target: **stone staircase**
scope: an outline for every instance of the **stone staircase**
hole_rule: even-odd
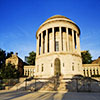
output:
[[[24,81],[15,85],[15,86],[10,89],[11,90],[26,90],[24,89],[33,91],[37,90],[35,91],[67,91],[66,86],[66,82],[63,81],[63,77],[61,76],[59,77],[52,77],[50,78],[46,81],[36,80],[38,81],[34,80],[35,79],[25,82],[27,81]]]
[[[35,80],[30,80],[32,81],[26,81],[28,82],[25,81],[18,83],[14,86],[11,88],[9,89],[12,90],[25,90],[26,87],[27,89],[33,86],[32,85],[30,85],[35,83]]]
[[[52,77],[49,81],[44,84],[44,86],[38,91],[67,91],[66,86],[66,82],[62,82],[63,78],[62,76],[58,77]]]
[[[60,83],[58,88],[56,89],[59,91],[66,91],[67,93],[68,90],[66,85],[67,85],[65,81],[63,81],[63,79],[62,75],[59,79]]]

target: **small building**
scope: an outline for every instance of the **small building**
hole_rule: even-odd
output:
[[[100,75],[100,64],[83,64],[83,72],[85,77],[89,77],[98,76]]]
[[[8,63],[12,63],[10,64],[15,65],[15,67],[18,71],[19,69],[20,75],[21,76],[22,76],[24,71],[23,72],[23,67],[24,65],[23,60],[18,57],[18,53],[14,53],[16,54],[12,54],[12,56],[7,59],[6,60],[6,66]]]
[[[99,58],[95,60],[91,63],[94,64],[100,64],[100,57],[97,57]]]
[[[35,67],[36,66],[31,65],[28,65],[24,66],[24,76],[33,77],[34,77]]]
[[[83,66],[83,72],[85,77],[96,77],[100,76],[100,57],[97,57],[99,58],[95,60],[90,64],[85,64],[81,65]],[[87,51],[83,51],[81,52],[85,52]]]

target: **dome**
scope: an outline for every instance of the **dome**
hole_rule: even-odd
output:
[[[61,18],[67,21],[74,23],[73,21],[66,17],[61,15],[55,15],[49,18],[44,22],[46,22],[57,19],[61,19]]]
[[[63,21],[73,24],[78,28],[79,32],[80,35],[80,30],[78,26],[70,19],[64,16],[60,15],[55,15],[53,16],[52,16],[49,18],[43,23],[42,23],[36,33],[36,38],[37,36],[38,31],[43,27],[41,26],[43,26],[51,22],[58,21]]]
[[[47,19],[48,20],[56,18],[63,18],[70,19],[66,17],[61,15],[55,15]]]

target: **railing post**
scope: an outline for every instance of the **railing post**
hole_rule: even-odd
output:
[[[78,93],[78,79],[76,79],[76,89]]]
[[[35,80],[35,90],[33,91],[36,91],[36,77]]]
[[[25,90],[27,90],[27,79],[26,77],[25,84]]]

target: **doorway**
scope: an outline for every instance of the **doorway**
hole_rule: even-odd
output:
[[[61,74],[61,69],[60,64],[61,66],[60,61],[60,59],[58,58],[56,58],[54,62],[54,75],[56,76],[60,76]]]

